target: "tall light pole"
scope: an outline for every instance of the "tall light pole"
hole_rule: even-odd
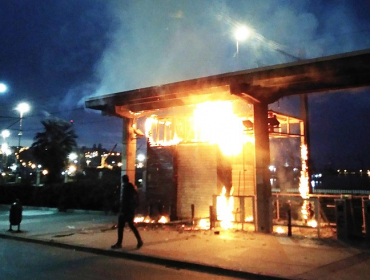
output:
[[[20,114],[20,123],[18,136],[19,136],[18,148],[18,152],[21,146],[22,127],[23,115],[23,114],[29,111],[30,107],[27,103],[20,103],[16,108],[17,112],[18,110]]]

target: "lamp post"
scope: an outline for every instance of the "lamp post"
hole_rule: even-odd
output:
[[[19,152],[21,145],[22,128],[23,114],[29,111],[30,107],[27,103],[20,103],[16,108],[17,112],[18,110],[20,114],[20,123],[18,137],[19,137],[18,148],[18,152]]]

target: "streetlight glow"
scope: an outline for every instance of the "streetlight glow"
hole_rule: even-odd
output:
[[[16,110],[20,112],[22,118],[23,114],[24,113],[25,113],[29,111],[30,110],[30,106],[26,103],[22,102],[24,103],[17,104],[19,105],[16,108]]]
[[[244,26],[240,26],[235,30],[234,35],[237,41],[243,41],[247,39],[251,34],[251,30],[248,27]]]
[[[19,138],[18,149],[20,149],[21,140],[22,132],[22,128],[23,114],[29,111],[30,110],[30,106],[26,103],[23,102],[19,104],[18,105],[15,109],[20,112],[20,121],[19,132],[18,134]]]
[[[5,93],[7,90],[7,88],[6,84],[2,83],[0,83],[0,93]]]
[[[10,134],[9,130],[3,130],[1,133],[2,138],[3,136],[4,141],[6,141],[6,138],[10,136]]]

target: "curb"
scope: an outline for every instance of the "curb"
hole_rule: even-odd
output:
[[[72,249],[77,251],[112,257],[125,259],[142,262],[154,264],[177,269],[184,269],[199,272],[207,273],[222,276],[234,277],[236,278],[256,280],[291,280],[291,278],[284,278],[275,276],[256,274],[248,272],[240,271],[214,266],[171,259],[159,257],[126,252],[124,251],[119,251],[108,249],[102,249],[68,244],[52,241],[47,241],[11,235],[0,233],[0,238],[13,240],[54,247],[66,249]]]

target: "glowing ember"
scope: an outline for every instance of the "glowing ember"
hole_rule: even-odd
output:
[[[311,227],[316,228],[317,226],[318,225],[316,220],[310,220],[309,222],[308,220],[308,225]]]
[[[139,223],[144,222],[144,216],[138,216],[134,218],[134,223]]]
[[[284,233],[285,232],[283,228],[279,226],[279,227],[276,228],[276,232],[280,234]]]
[[[217,219],[222,222],[221,223],[221,227],[225,229],[233,228],[232,227],[232,223],[234,220],[233,212],[234,206],[234,198],[232,195],[232,189],[229,197],[226,197],[226,190],[225,185],[222,190],[221,195],[217,197]]]
[[[161,218],[157,221],[160,223],[166,223],[170,220],[166,217],[164,216],[161,216]]]

